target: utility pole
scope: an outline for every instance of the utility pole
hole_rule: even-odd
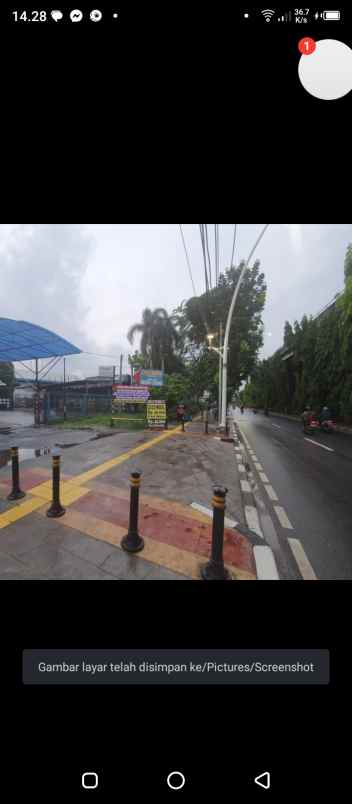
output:
[[[229,311],[226,324],[223,352],[222,391],[222,405],[221,428],[226,429],[227,399],[227,369],[229,336],[233,312],[242,280],[253,254],[264,234],[270,224],[266,224],[263,229],[260,235],[256,241],[251,251],[247,260],[242,269],[237,283],[234,292]]]
[[[220,320],[219,348],[219,377],[218,400],[218,425],[220,426],[221,421],[222,389],[222,355],[221,351],[222,347],[222,323]]]
[[[64,366],[64,378],[63,397],[63,415],[65,421],[66,419],[66,373],[65,360],[65,356],[63,360]]]
[[[121,353],[120,358],[120,385],[122,382],[122,372],[123,360],[123,356]]]

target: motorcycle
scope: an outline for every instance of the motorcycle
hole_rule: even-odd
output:
[[[303,432],[310,435],[320,431],[330,434],[336,432],[336,428],[334,422],[330,419],[322,422],[318,419],[312,417],[309,422],[303,420]]]

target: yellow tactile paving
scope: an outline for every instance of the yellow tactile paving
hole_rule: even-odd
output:
[[[0,517],[0,529],[7,527],[9,524],[10,526],[10,521],[7,519],[6,518],[5,514],[1,514]]]
[[[29,499],[15,507],[6,511],[5,513],[0,515],[0,527],[6,526],[26,516],[41,507],[43,503],[42,499]],[[1,523],[6,523],[5,525]]]
[[[145,547],[142,552],[133,555],[138,559],[142,558],[157,565],[188,576],[195,580],[200,579],[200,567],[205,563],[207,559],[191,552],[183,550],[144,536]],[[67,511],[64,517],[58,519],[58,523],[85,533],[95,539],[110,543],[116,547],[120,547],[121,539],[126,533],[126,528],[116,525],[76,511]],[[226,565],[232,576],[238,580],[256,580],[254,575],[231,565]],[[43,508],[40,513],[45,515]]]

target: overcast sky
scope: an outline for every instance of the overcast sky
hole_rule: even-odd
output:
[[[97,374],[99,365],[118,363],[122,352],[127,370],[127,354],[139,345],[138,338],[132,348],[127,341],[126,334],[129,327],[140,319],[143,308],[165,307],[169,313],[193,292],[178,224],[1,224],[0,232],[1,317],[25,320],[50,328],[86,352],[108,356],[103,358],[93,356],[68,358],[68,373],[77,377]],[[300,320],[303,314],[314,315],[344,286],[343,264],[346,247],[352,240],[352,224],[271,224],[254,255],[259,258],[268,287],[266,308],[264,312],[265,336],[262,356],[269,356],[281,345],[284,321]],[[182,224],[197,294],[204,292],[204,273],[198,224]],[[264,224],[239,224],[234,262],[247,257]],[[220,267],[224,270],[230,263],[234,224],[220,224]],[[63,372],[61,367],[47,377],[59,377]],[[19,365],[17,374],[27,375]],[[208,225],[212,234],[215,225]]]

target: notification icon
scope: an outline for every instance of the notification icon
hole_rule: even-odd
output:
[[[313,53],[314,52],[316,48],[316,44],[315,40],[310,37],[305,37],[300,40],[298,44],[298,48],[302,55],[309,55]]]

